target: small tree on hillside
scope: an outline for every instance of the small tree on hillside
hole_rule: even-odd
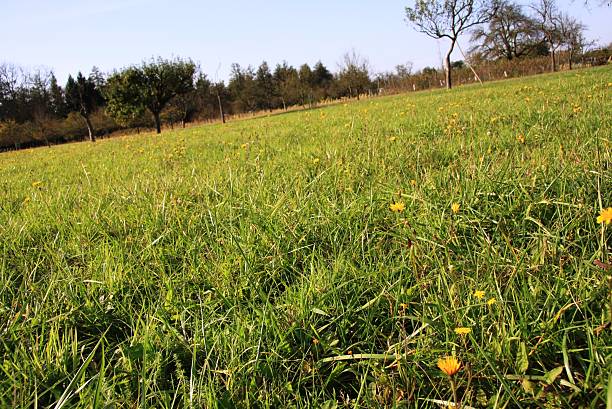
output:
[[[278,64],[275,69],[274,74],[274,80],[278,89],[278,95],[283,109],[287,109],[287,105],[292,105],[297,103],[299,99],[299,89],[300,87],[298,71],[293,67],[288,65],[286,61],[282,65]]]
[[[560,14],[556,5],[555,0],[539,0],[539,2],[531,6],[536,15],[535,19],[537,27],[544,37],[544,41],[548,47],[549,54],[551,59],[551,70],[552,72],[556,71],[556,51],[562,44],[562,38],[561,31],[559,26],[560,22]]]
[[[452,88],[451,61],[451,55],[460,35],[475,26],[488,21],[492,7],[489,0],[416,0],[414,6],[405,8],[407,20],[414,25],[415,29],[435,39],[448,38],[451,44],[445,58],[446,78],[446,85],[448,89]]]
[[[309,65],[306,63],[299,67],[298,71],[299,83],[299,94],[302,106],[306,105],[307,101],[311,108],[313,104],[313,74],[311,69]]]
[[[369,73],[369,65],[368,61],[360,56],[354,51],[344,54],[342,63],[340,65],[340,71],[338,75],[338,82],[340,87],[345,90],[345,91],[349,97],[355,97],[359,100],[361,94],[362,94],[368,89],[371,84]]]
[[[70,75],[65,88],[65,94],[66,104],[70,110],[78,112],[85,121],[88,131],[90,141],[95,142],[96,138],[90,117],[101,99],[100,91],[96,87],[94,81],[90,78],[85,78],[80,71],[77,76],[76,80]]]
[[[161,125],[160,114],[165,107],[173,98],[190,92],[193,88],[193,83],[196,67],[194,63],[190,60],[184,61],[180,59],[170,60],[159,58],[155,60],[143,63],[137,70],[143,105],[150,111],[154,118],[157,134],[161,133]]]
[[[559,29],[561,37],[561,42],[568,55],[568,64],[570,71],[572,68],[572,64],[576,54],[581,53],[590,45],[585,38],[584,34],[585,26],[576,19],[566,14],[559,15]]]
[[[104,88],[104,94],[107,101],[106,112],[118,123],[123,126],[128,127],[134,126],[138,120],[142,117],[145,112],[145,108],[141,92],[140,86],[141,76],[136,68],[131,67],[126,69],[121,72],[116,72],[109,77]]]
[[[255,87],[256,105],[258,109],[267,110],[272,110],[275,97],[277,93],[276,86],[272,73],[266,61],[264,61],[258,68],[255,75]]]

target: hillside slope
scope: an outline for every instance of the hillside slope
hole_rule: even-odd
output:
[[[609,246],[612,227],[596,223],[602,207],[612,207],[612,67],[605,67],[477,86],[384,98],[221,125],[44,148],[0,154],[0,357],[0,407],[50,405],[63,400],[68,407],[85,407],[102,402],[119,407],[353,407],[438,407],[437,401],[460,400],[471,407],[604,406],[612,352],[609,274],[593,262],[611,263]],[[438,358],[454,355],[463,365],[452,381],[437,368]]]

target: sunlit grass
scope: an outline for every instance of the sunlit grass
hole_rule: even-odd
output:
[[[2,154],[0,158],[0,343],[1,347],[0,406],[117,407],[438,407],[455,399],[471,407],[605,406],[611,364],[609,248],[612,226],[606,226],[605,209],[612,206],[612,68],[607,67],[462,88],[375,99],[295,113],[152,135],[148,134]],[[456,358],[451,381],[437,366],[447,356]]]

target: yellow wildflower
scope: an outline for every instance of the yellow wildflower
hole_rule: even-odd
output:
[[[601,211],[597,217],[597,223],[603,223],[608,224],[612,223],[612,207],[608,207],[607,209],[601,209]]]
[[[410,181],[410,185],[414,187],[416,187],[417,183],[418,182],[414,179],[411,179]]]
[[[517,137],[517,141],[522,144],[525,144],[525,136],[523,134],[519,134]]]
[[[454,214],[458,214],[460,209],[460,205],[458,203],[454,203],[451,205],[451,209]]]
[[[390,210],[394,212],[398,212],[399,213],[404,211],[405,210],[405,206],[404,202],[400,201],[399,202],[393,203],[389,206]]]
[[[456,334],[461,335],[466,335],[472,332],[471,328],[465,327],[458,327],[454,330]]]
[[[609,208],[601,210],[600,214],[597,218],[597,223],[604,223],[608,226],[612,221],[612,207],[609,207]]]
[[[320,161],[320,159],[318,158],[314,158],[313,161],[314,164],[318,164]]]
[[[483,299],[485,295],[485,291],[479,290],[478,290],[474,292],[474,296],[478,299]]]
[[[43,183],[42,181],[36,181],[32,183],[32,187],[37,188],[41,187]]]
[[[487,301],[487,305],[491,306],[495,304],[496,303],[496,299],[495,298],[491,298]]]
[[[451,376],[455,375],[461,368],[461,362],[454,357],[446,357],[438,360],[437,365],[441,371],[445,373],[446,375]]]

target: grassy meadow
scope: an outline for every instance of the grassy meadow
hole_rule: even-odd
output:
[[[460,401],[463,408],[604,407],[612,401],[611,281],[604,265],[611,262],[612,226],[596,223],[602,208],[612,207],[612,66],[495,83],[365,100],[318,109],[153,134],[146,134],[0,154],[0,407],[129,408],[362,408],[373,407],[439,408]],[[439,358],[454,356],[462,367],[449,377],[438,368]]]

